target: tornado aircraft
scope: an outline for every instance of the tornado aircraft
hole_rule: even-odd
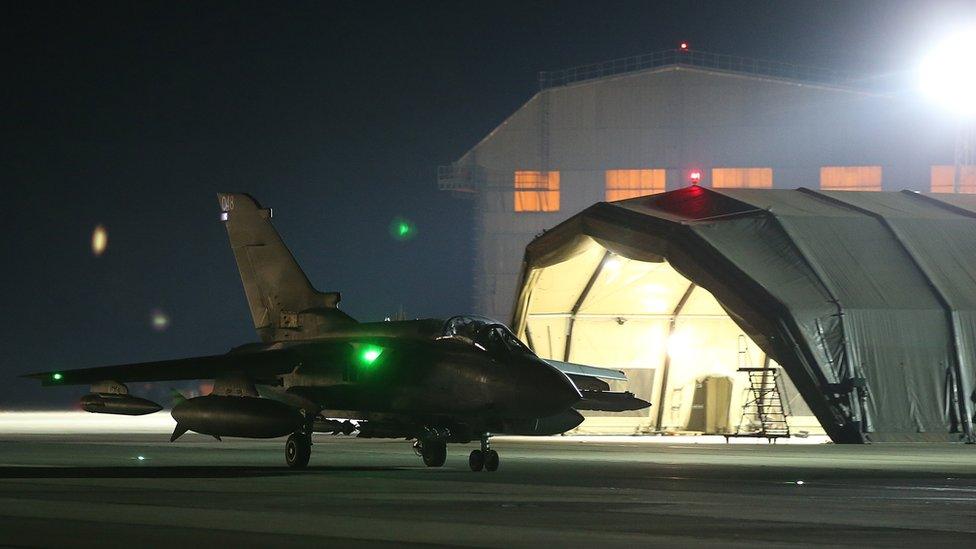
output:
[[[553,435],[575,428],[584,419],[577,410],[625,411],[645,408],[651,405],[628,392],[611,392],[608,381],[626,381],[621,371],[540,359],[500,322],[476,316],[360,323],[339,309],[340,293],[316,291],[270,222],[273,213],[247,194],[219,194],[220,219],[226,227],[259,341],[245,344],[219,355],[81,369],[48,371],[24,376],[40,380],[44,386],[91,385],[90,393],[81,398],[82,408],[93,413],[140,415],[161,411],[161,404],[130,394],[126,384],[180,380],[214,380],[212,393],[188,399],[176,393],[171,413],[176,422],[171,442],[188,431],[219,437],[270,438],[288,436],[284,449],[288,467],[303,468],[309,463],[313,432],[409,440],[425,465],[437,468],[445,463],[448,443],[467,443],[480,439],[481,446],[469,454],[470,469],[493,471],[499,467],[499,454],[489,446],[494,434]]]

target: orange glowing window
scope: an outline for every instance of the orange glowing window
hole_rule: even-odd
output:
[[[606,188],[605,197],[606,201],[615,201],[644,196],[665,191],[666,169],[622,169],[620,170],[607,170],[605,174]]]
[[[931,192],[938,193],[952,193],[954,184],[955,167],[951,165],[937,165],[931,167]],[[958,192],[968,194],[976,194],[976,167],[972,166],[964,166],[962,170],[960,179],[958,183]]]
[[[773,170],[770,168],[754,167],[752,168],[716,168],[712,169],[712,187],[717,188],[772,188],[773,176]]]
[[[821,167],[820,180],[822,190],[857,191],[882,191],[882,166],[831,166],[833,167]]]
[[[555,212],[560,210],[560,180],[558,171],[541,172],[537,171],[516,171],[514,177],[514,207],[516,212]]]

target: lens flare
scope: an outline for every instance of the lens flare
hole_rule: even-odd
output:
[[[101,256],[106,250],[108,242],[108,235],[107,231],[103,225],[99,224],[94,228],[91,239],[91,246],[92,252],[95,257]]]
[[[170,323],[169,317],[162,310],[154,310],[151,314],[151,325],[153,329],[158,332],[165,331],[168,327]]]

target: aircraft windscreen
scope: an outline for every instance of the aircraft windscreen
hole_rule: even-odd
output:
[[[490,318],[475,316],[457,316],[446,320],[443,331],[443,337],[459,338],[470,342],[494,354],[525,354],[534,356],[533,352],[527,347],[503,324]]]
[[[442,336],[447,337],[459,337],[474,341],[478,333],[486,326],[500,324],[500,322],[486,317],[474,316],[456,316],[447,320],[444,325]]]
[[[510,353],[517,354],[535,355],[528,347],[527,347],[505,326],[500,324],[496,324],[485,328],[488,332],[487,337],[489,344],[497,344],[499,341]]]

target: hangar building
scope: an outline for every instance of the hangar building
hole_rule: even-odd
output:
[[[673,50],[539,75],[542,89],[454,163],[438,170],[439,187],[476,201],[475,312],[510,320],[523,249],[534,236],[598,201],[612,201],[686,186],[692,172],[700,172],[702,185],[717,188],[787,188],[948,191],[952,188],[955,127],[952,120],[933,119],[931,110],[916,98],[860,91],[847,76],[828,71],[701,52]],[[976,190],[976,174],[965,174],[963,188]]]
[[[695,411],[693,399],[703,380],[729,379],[723,404],[724,425],[710,426],[715,433],[730,428],[726,413],[740,404],[744,381],[736,369],[771,358],[786,371],[805,403],[834,442],[971,441],[976,367],[976,195],[798,190],[710,189],[692,186],[666,193],[591,206],[534,240],[527,248],[513,328],[544,357],[623,368],[632,380],[631,389],[657,406],[658,413],[635,420],[652,428],[686,430]],[[700,400],[702,408],[717,405]]]
[[[683,187],[693,180],[711,189],[915,190],[976,192],[976,171],[954,169],[955,122],[935,115],[928,106],[909,94],[871,92],[870,81],[825,70],[695,51],[672,50],[540,74],[540,91],[455,162],[438,170],[439,188],[475,201],[474,305],[477,313],[505,320],[512,320],[526,246],[538,235],[597,202],[625,200]],[[629,368],[633,388],[656,404],[639,418],[591,418],[583,425],[602,431],[687,430],[694,396],[685,395],[686,404],[676,404],[682,391],[676,391],[669,403],[659,404],[661,360],[635,364],[591,363]],[[764,365],[765,356],[758,344],[733,322],[720,338],[726,352],[713,358],[729,368]],[[809,410],[784,375],[784,398],[792,405],[793,429],[817,431],[822,413]],[[712,315],[717,308],[708,292],[691,291],[683,315]],[[743,382],[734,375],[735,387],[729,414],[717,431],[734,427]],[[558,351],[536,348],[541,355],[583,361],[583,355]],[[641,268],[620,257],[621,272]]]

